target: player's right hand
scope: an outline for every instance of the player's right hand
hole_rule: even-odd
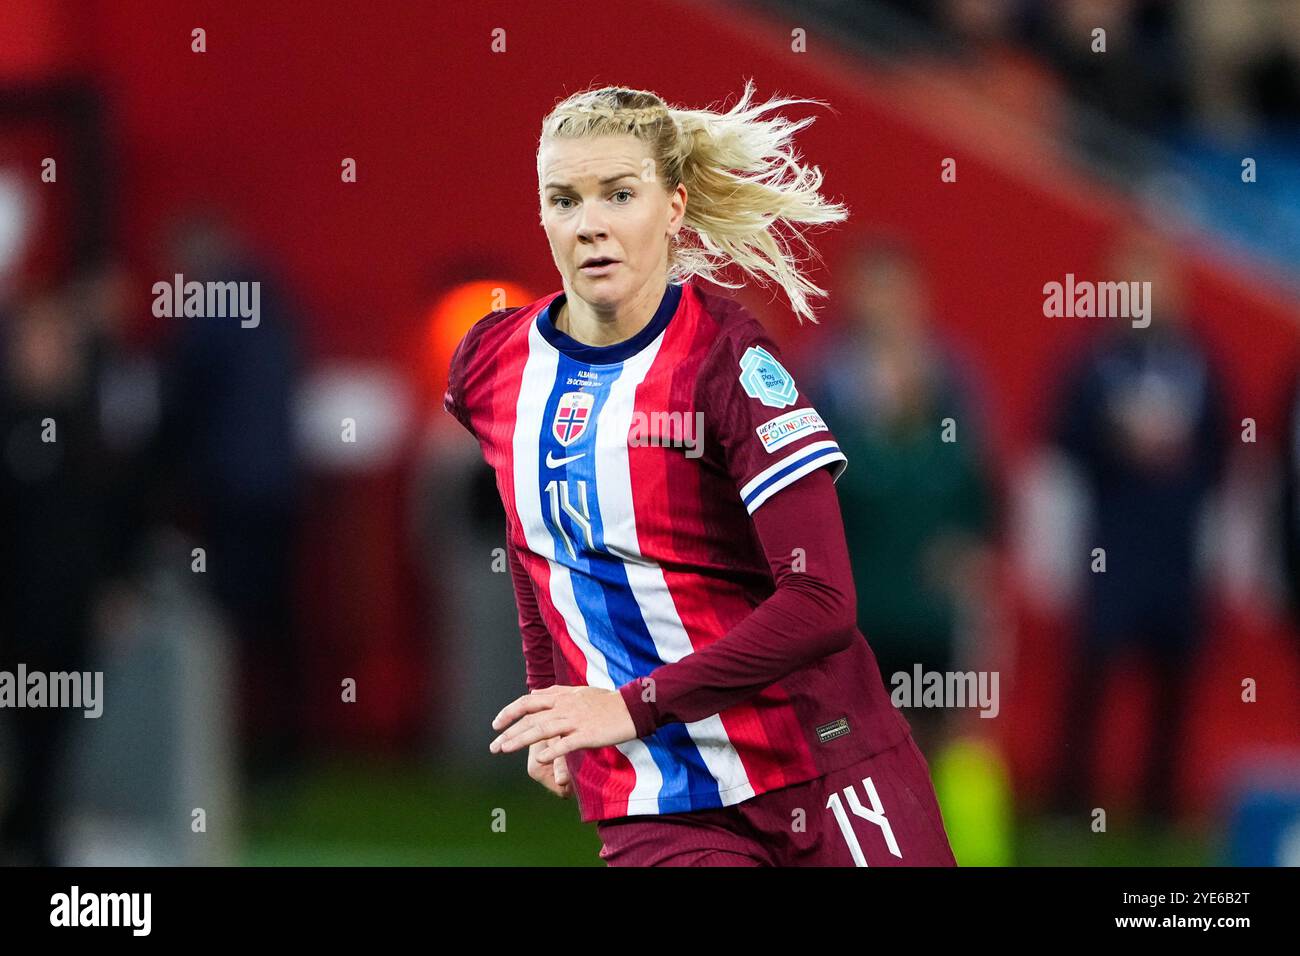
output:
[[[558,737],[550,740],[542,740],[529,745],[527,767],[529,776],[540,783],[561,798],[569,798],[572,794],[572,784],[564,756],[559,756],[549,763],[542,763],[536,759],[536,753],[552,742],[558,743]]]

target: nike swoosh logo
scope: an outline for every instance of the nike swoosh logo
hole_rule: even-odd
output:
[[[546,463],[548,467],[555,468],[584,457],[586,453],[580,453],[576,455],[558,459],[553,459],[553,453],[548,451],[546,459]]]

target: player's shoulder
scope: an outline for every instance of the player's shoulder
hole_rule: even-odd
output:
[[[709,290],[697,289],[701,307],[713,322],[706,354],[699,366],[697,388],[708,390],[724,387],[716,383],[725,382],[746,384],[760,378],[770,381],[791,379],[782,362],[781,349],[768,329],[740,302],[728,296]]]
[[[444,407],[469,427],[469,409],[481,393],[480,386],[491,378],[494,365],[505,342],[519,331],[545,300],[546,296],[527,305],[493,310],[472,324],[454,349],[449,364]]]
[[[517,334],[524,334],[523,329],[542,307],[558,295],[558,291],[541,297],[527,304],[491,311],[473,323],[464,334],[453,352],[450,364],[453,379],[459,373],[463,374],[480,365],[491,367],[496,360],[500,350],[511,337]]]
[[[705,362],[710,366],[722,362],[735,362],[751,347],[765,348],[770,352],[776,351],[775,342],[766,328],[741,302],[720,292],[696,286],[695,293],[701,309],[712,325],[708,340],[708,357]]]
[[[490,347],[495,339],[503,333],[508,334],[519,322],[530,306],[517,306],[492,311],[473,323],[463,336],[453,355],[453,366],[457,365],[457,358],[463,363],[467,362],[482,351],[485,346]]]
[[[694,285],[695,296],[702,311],[711,321],[715,329],[716,338],[740,339],[744,337],[767,336],[766,331],[760,322],[740,301],[713,288],[701,285]]]

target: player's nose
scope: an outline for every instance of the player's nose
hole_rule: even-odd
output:
[[[603,238],[608,235],[606,224],[598,211],[593,210],[591,204],[584,204],[577,227],[577,233],[580,238],[590,240]]]

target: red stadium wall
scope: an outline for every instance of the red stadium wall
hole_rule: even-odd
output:
[[[933,277],[936,315],[987,381],[998,466],[1004,477],[1036,440],[1064,359],[1090,330],[1088,321],[1043,319],[1041,286],[1050,279],[1099,269],[1108,242],[1133,212],[1014,138],[973,122],[951,98],[865,69],[806,24],[754,20],[752,13],[658,0],[603,5],[600,16],[517,0],[486,4],[391,4],[383,9],[331,0],[302,7],[245,3],[85,2],[72,19],[52,16],[58,4],[27,1],[5,15],[39,25],[60,20],[65,36],[3,54],[26,64],[25,74],[64,69],[93,79],[106,97],[116,166],[115,199],[124,250],[144,277],[154,277],[157,232],[169,214],[200,197],[229,209],[284,270],[310,319],[309,337],[317,355],[409,363],[420,352],[430,275],[471,260],[495,262],[499,275],[543,292],[558,286],[536,209],[534,151],[539,120],[557,97],[594,82],[654,88],[671,100],[703,105],[735,96],[746,76],[756,77],[762,98],[777,92],[823,98],[833,104],[804,135],[803,148],[827,173],[826,189],[849,202],[857,226],[891,231],[915,245]],[[364,646],[378,692],[363,695],[358,722],[321,727],[338,738],[401,740],[422,724],[418,675],[424,660],[399,518],[403,476],[399,472],[337,487],[328,500],[337,518],[307,548],[313,593],[304,622],[322,674]],[[1230,384],[1236,417],[1257,417],[1262,443],[1246,453],[1264,456],[1276,435],[1282,379],[1297,341],[1293,313],[1264,279],[1240,280],[1208,258],[1194,266],[1196,311]],[[1031,778],[1044,764],[1061,623],[1019,616],[1023,703],[1004,720],[1016,770]],[[767,293],[746,293],[746,299],[796,352],[817,330],[800,330]],[[621,17],[657,25],[661,43],[629,47],[619,44]],[[835,287],[834,267],[850,230],[828,232],[820,243]],[[790,29],[809,27],[808,53],[790,51]],[[1233,729],[1202,728],[1196,747],[1211,747]],[[339,182],[343,157],[358,160],[358,182]],[[208,53],[190,53],[190,30],[206,29]],[[958,160],[958,182],[940,182],[940,161]],[[493,29],[505,29],[506,53],[491,52]],[[1255,737],[1279,736],[1281,728],[1253,727]],[[1230,658],[1252,644],[1228,643]],[[1246,622],[1256,636],[1272,625]],[[1238,629],[1240,615],[1218,625]]]

